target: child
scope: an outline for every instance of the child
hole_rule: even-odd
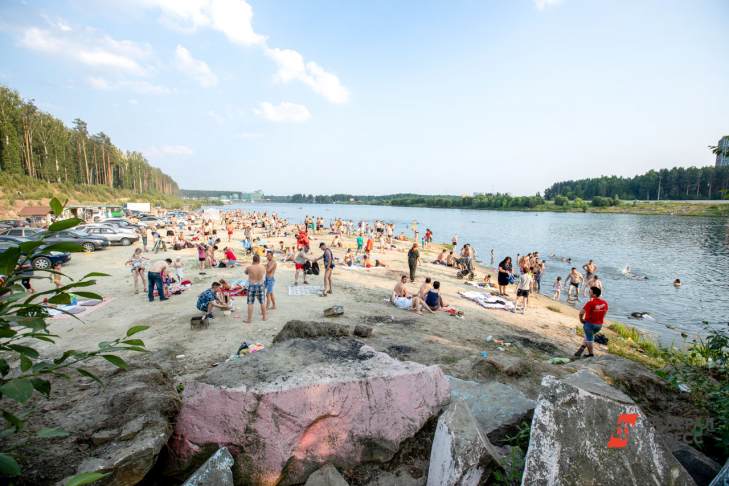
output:
[[[183,265],[180,258],[176,258],[172,266],[172,268],[174,268],[176,279],[178,284],[182,282],[184,278],[184,263]]]
[[[562,277],[558,276],[555,281],[553,285],[554,294],[553,296],[553,300],[559,301],[560,299],[561,291],[562,287],[561,278]]]
[[[486,274],[484,278],[483,287],[486,288],[492,288],[493,286],[491,282],[491,276],[490,274]]]
[[[61,277],[60,273],[56,273],[52,274],[52,281],[55,286],[57,289],[61,287],[62,286],[61,281]],[[61,263],[57,263],[53,266],[53,270],[56,272],[60,272],[61,270]]]
[[[227,247],[224,250],[225,257],[226,261],[226,265],[229,269],[230,268],[235,266],[237,262],[237,258],[235,254],[231,248]]]
[[[526,271],[521,273],[518,282],[517,289],[517,293],[516,306],[518,309],[520,300],[521,298],[522,308],[522,313],[525,313],[526,309],[528,305],[529,294],[533,280],[533,269],[530,268]]]
[[[360,255],[358,254],[363,250],[364,244],[364,240],[362,234],[363,233],[359,233],[356,239],[357,248],[356,251],[356,255]]]
[[[344,257],[344,264],[348,266],[348,267],[352,267],[354,263],[354,259],[351,248],[348,248],[346,253]]]

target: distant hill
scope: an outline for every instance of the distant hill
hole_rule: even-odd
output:
[[[264,197],[263,192],[259,190],[252,192],[228,191],[206,190],[195,190],[183,189],[180,191],[183,198],[194,199],[222,199],[234,201],[261,201]]]

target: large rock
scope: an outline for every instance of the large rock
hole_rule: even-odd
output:
[[[431,451],[430,462],[427,482],[427,486],[475,486],[482,483],[488,476],[490,464],[495,463],[496,451],[485,436],[480,432],[479,427],[467,404],[461,400],[454,400],[439,418]]]
[[[189,478],[184,482],[182,486],[234,486],[234,481],[231,467],[232,468],[234,461],[229,451],[225,448],[221,448],[215,453]]]
[[[28,423],[36,427],[55,427],[70,433],[66,438],[40,439],[34,436],[34,430],[24,430],[11,439],[18,442],[16,454],[20,458],[24,476],[17,484],[43,485],[60,483],[65,478],[82,472],[97,471],[111,474],[98,485],[132,486],[140,482],[152,468],[172,432],[172,422],[180,406],[180,400],[173,381],[165,370],[158,367],[158,362],[164,362],[165,357],[160,354],[132,361],[127,372],[104,366],[93,369],[105,384],[99,385],[87,379],[55,380],[50,401],[36,396],[32,414],[28,418]]]
[[[486,378],[493,378],[499,375],[505,375],[509,377],[516,378],[524,376],[530,372],[531,368],[529,363],[523,358],[517,356],[513,356],[497,350],[489,354],[488,358],[484,360],[478,360],[473,367],[474,371]]]
[[[351,329],[347,326],[331,322],[291,320],[286,323],[279,333],[275,336],[273,342],[278,343],[291,339],[298,338],[314,339],[321,337],[342,337],[351,335]]]
[[[708,486],[721,469],[721,465],[694,448],[682,443],[675,443],[672,448],[672,453],[694,480],[697,486]]]
[[[724,466],[710,484],[710,486],[729,486],[729,458]]]
[[[587,486],[662,485],[669,486],[694,485],[694,482],[681,465],[658,439],[655,430],[641,410],[627,397],[606,385],[593,373],[584,373],[561,381],[552,376],[545,376],[542,382],[542,389],[532,421],[530,442],[526,458],[522,486],[579,485]],[[622,416],[623,423],[619,426],[618,419]]]
[[[169,448],[171,452],[168,470],[178,473],[187,469],[212,447],[227,446],[236,458],[236,479],[247,484],[302,484],[312,472],[326,463],[345,468],[364,462],[387,462],[397,451],[402,441],[412,436],[448,402],[450,392],[448,383],[439,367],[398,361],[353,339],[325,340],[290,339],[275,346],[266,352],[257,353],[221,365],[205,374],[200,381],[187,385],[183,398],[183,404]]]
[[[305,484],[305,486],[349,486],[345,479],[341,475],[333,465],[327,464],[310,475]]]
[[[451,376],[447,376],[451,389],[451,399],[464,401],[477,422],[482,434],[492,440],[498,440],[524,420],[529,418],[536,404],[534,400],[529,399],[519,390],[511,386],[497,382],[481,383],[461,380]]]

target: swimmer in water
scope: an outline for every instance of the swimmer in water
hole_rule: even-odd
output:
[[[677,278],[678,279],[675,279],[673,283],[674,287],[678,288],[681,287],[681,280]]]

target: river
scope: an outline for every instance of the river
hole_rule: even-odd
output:
[[[538,251],[546,261],[546,271],[542,281],[542,293],[550,294],[556,276],[566,277],[572,265],[558,259],[570,257],[578,269],[591,258],[598,266],[598,274],[604,285],[604,294],[610,305],[609,318],[625,322],[656,335],[664,343],[681,342],[681,331],[691,336],[703,333],[703,321],[712,326],[726,326],[729,318],[729,219],[719,218],[573,213],[526,212],[390,207],[385,206],[253,203],[232,205],[224,208],[275,212],[295,223],[302,222],[305,215],[350,219],[354,221],[379,219],[396,224],[396,233],[402,231],[411,236],[410,224],[417,220],[422,236],[427,226],[434,232],[434,242],[447,242],[455,232],[459,237],[459,246],[469,242],[477,249],[477,257],[484,265],[490,265],[490,250],[494,249],[496,264],[504,257]],[[648,312],[651,317],[638,320],[630,317],[632,312]],[[675,289],[673,280],[681,278],[682,286]],[[624,267],[630,267],[632,275],[625,275]]]

